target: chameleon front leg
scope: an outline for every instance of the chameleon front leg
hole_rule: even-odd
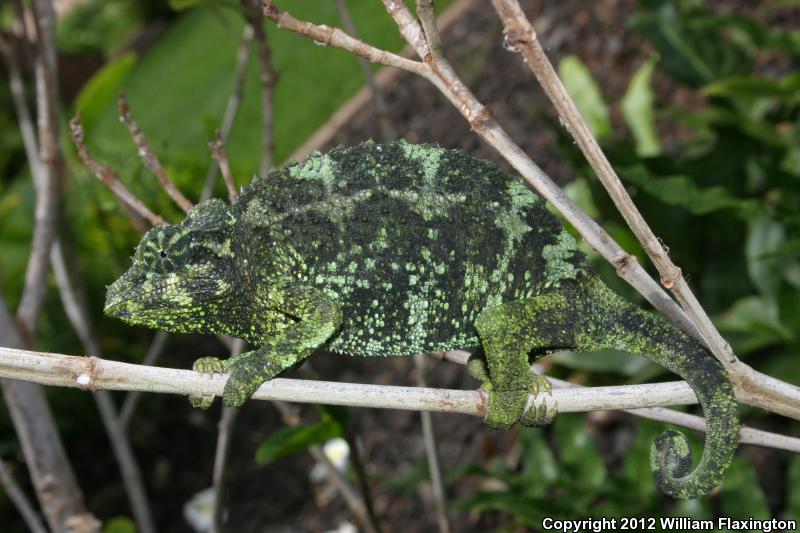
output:
[[[225,372],[231,373],[223,391],[224,406],[239,407],[265,382],[298,365],[329,339],[341,326],[343,316],[338,305],[316,288],[295,284],[288,284],[270,291],[265,297],[271,307],[299,320],[276,335],[267,339],[260,348],[223,361],[215,358],[202,358],[195,362],[194,369],[202,373]],[[204,408],[209,406],[213,398],[191,397],[192,404]]]
[[[556,414],[555,409],[547,409],[544,405],[535,412],[525,412],[529,393],[549,392],[551,388],[549,381],[530,370],[529,354],[534,351],[562,348],[574,346],[574,317],[566,295],[559,293],[550,293],[533,298],[511,301],[486,310],[478,316],[475,325],[481,340],[486,364],[482,365],[480,359],[474,358],[470,360],[469,367],[470,373],[482,382],[488,393],[488,402],[485,422],[492,428],[506,429],[518,421],[526,425],[538,426],[548,424]]]

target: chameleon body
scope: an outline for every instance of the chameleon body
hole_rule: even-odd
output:
[[[723,367],[694,341],[658,317],[629,304],[606,287],[593,272],[571,236],[541,198],[527,189],[519,179],[459,151],[401,142],[386,144],[367,143],[320,154],[254,179],[231,206],[215,199],[196,206],[179,225],[166,224],[150,229],[138,246],[131,269],[109,287],[105,312],[131,323],[168,331],[222,333],[242,338],[259,348],[224,361],[209,356],[194,363],[198,372],[230,372],[224,391],[224,404],[239,407],[264,382],[294,367],[320,347],[346,355],[399,356],[431,351],[476,349],[468,367],[488,392],[486,421],[491,427],[506,428],[518,421],[530,425],[545,425],[555,414],[553,409],[535,408],[525,412],[528,395],[549,392],[548,382],[530,371],[530,360],[561,348],[589,352],[613,347],[646,357],[683,377],[693,387],[707,416],[708,430],[704,455],[694,470],[685,436],[669,429],[653,444],[651,459],[657,483],[666,493],[682,498],[705,494],[720,482],[736,448],[738,429],[737,403]],[[212,398],[194,398],[195,405],[208,406]]]

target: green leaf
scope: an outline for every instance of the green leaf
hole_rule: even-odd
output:
[[[275,432],[264,440],[259,446],[256,452],[256,461],[262,464],[268,464],[286,456],[305,449],[312,445],[322,443],[331,439],[342,436],[342,428],[336,421],[330,418],[326,418],[308,425],[293,427],[285,427]]]
[[[82,124],[86,130],[90,130],[97,119],[101,116],[108,106],[112,104],[120,90],[121,86],[136,63],[137,57],[134,52],[130,52],[109,62],[95,74],[84,86],[75,99],[75,108],[82,114]]]
[[[761,294],[771,300],[775,298],[783,276],[782,266],[785,261],[774,255],[782,246],[785,240],[785,230],[783,224],[773,219],[763,216],[750,221],[748,228],[748,234],[745,249],[748,272],[751,282],[756,286]]]
[[[574,479],[580,479],[583,486],[590,487],[599,487],[607,477],[607,471],[605,465],[586,426],[584,416],[568,416],[562,415],[554,422],[554,430],[562,463],[569,468]]]
[[[104,533],[136,533],[137,529],[135,523],[129,517],[120,516],[119,517],[115,517],[107,521],[103,529]]]
[[[636,153],[641,157],[647,157],[659,154],[661,149],[655,126],[655,119],[653,107],[654,95],[651,82],[652,76],[657,60],[657,56],[652,56],[639,67],[631,79],[620,105],[623,116],[636,142]]]
[[[642,165],[636,165],[631,167],[621,168],[620,173],[625,181],[638,187],[667,204],[680,206],[697,215],[704,215],[722,209],[735,209],[743,216],[751,216],[761,210],[757,201],[736,198],[724,186],[715,186],[704,188],[699,187],[691,177],[684,175],[654,176]]]
[[[193,7],[217,4],[223,4],[223,0],[169,0],[169,4],[171,8],[177,11],[185,10]]]
[[[745,518],[764,519],[772,518],[764,493],[758,483],[754,468],[751,464],[742,460],[734,460],[723,482],[723,489],[720,496],[722,515],[737,519]]]
[[[416,493],[420,484],[430,479],[427,461],[423,460],[418,462],[411,468],[397,476],[389,477],[377,475],[376,478],[380,483],[387,486],[404,495],[412,495]]]
[[[523,448],[523,460],[522,471],[518,477],[523,487],[525,492],[531,496],[538,497],[544,496],[552,485],[558,480],[560,473],[559,465],[544,436],[543,432],[535,428],[521,428],[520,435]]]
[[[663,425],[648,421],[642,421],[636,432],[636,437],[632,442],[623,459],[622,472],[625,478],[630,481],[632,486],[637,487],[636,499],[643,501],[653,498],[656,493],[656,487],[650,464],[650,450],[651,444],[659,432],[663,430]]]
[[[567,196],[574,202],[591,218],[596,218],[600,215],[598,208],[594,201],[591,189],[585,178],[579,177],[564,185],[563,189]]]
[[[610,137],[613,133],[608,110],[599,87],[586,66],[575,56],[567,56],[558,64],[558,73],[566,88],[595,137],[599,140]]]
[[[749,72],[751,64],[749,56],[752,52],[748,43],[732,39],[726,27],[727,21],[713,13],[698,3],[656,0],[639,0],[640,9],[632,21],[633,25],[647,41],[651,43],[661,57],[660,67],[672,77],[694,87],[700,87],[723,77]]]
[[[657,366],[646,359],[616,350],[603,350],[598,352],[586,353],[578,353],[570,351],[564,351],[556,352],[548,356],[554,362],[572,369],[594,372],[608,372],[621,374],[629,377],[637,375],[644,371]]]
[[[715,324],[726,333],[737,352],[746,353],[767,346],[793,340],[794,335],[792,331],[786,328],[778,319],[778,308],[775,302],[759,296],[750,296],[739,299],[726,311],[714,320]]]
[[[800,520],[800,456],[795,456],[791,459],[788,471],[786,513],[785,518],[789,519]]]
[[[794,72],[779,80],[774,80],[757,76],[734,76],[719,80],[704,87],[701,92],[707,96],[727,97],[733,100],[750,100],[758,98],[791,98],[797,101],[800,88],[800,73]]]

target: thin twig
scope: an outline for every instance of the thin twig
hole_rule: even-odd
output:
[[[10,43],[0,32],[0,52],[3,56],[7,66],[9,79],[9,85],[23,143],[33,178],[38,179],[41,174],[39,166],[38,141],[26,98],[23,79],[20,66],[17,60],[15,51]]]
[[[256,43],[256,50],[260,68],[259,72],[262,119],[262,144],[259,171],[260,175],[265,176],[270,170],[273,164],[275,147],[273,102],[274,92],[278,77],[272,65],[270,50],[262,18],[259,11],[260,0],[241,0],[248,23],[252,26]]]
[[[224,505],[226,489],[226,478],[231,439],[239,410],[234,408],[223,407],[218,427],[217,442],[215,454],[212,481],[214,491],[211,533],[219,533],[223,531]],[[245,346],[244,341],[237,339],[230,353],[230,357],[235,357],[242,353]]]
[[[399,61],[387,52],[357,41],[340,30],[297,20],[286,13],[279,11],[271,0],[265,0],[265,16],[296,33],[316,40],[328,38],[324,43],[347,50],[373,61],[407,70],[426,78],[445,95],[468,122],[474,131],[508,161],[524,179],[557,209],[576,229],[588,243],[616,268],[617,273],[681,329],[698,339],[703,339],[692,319],[677,305],[637,262],[634,256],[626,252],[593,220],[574,203],[523,151],[509,136],[466,86],[443,56],[436,60],[429,52],[422,28],[402,1],[396,0],[383,0],[387,10],[395,20],[401,33],[427,62]],[[740,398],[746,398],[753,405],[800,420],[800,388],[762,374],[740,363],[731,375]]]
[[[209,141],[208,146],[213,158],[219,166],[227,189],[230,202],[232,203],[236,200],[237,196],[235,185],[231,171],[226,150],[219,130],[215,130],[215,140]]]
[[[424,31],[419,22],[413,15],[405,3],[401,0],[383,0],[384,6],[387,12],[395,21],[401,34],[404,38],[414,49],[419,57],[424,60],[431,55],[425,36]]]
[[[80,121],[80,112],[69,122],[71,137],[77,149],[78,154],[82,161],[96,176],[124,205],[149,222],[153,227],[164,223],[163,218],[153,212],[140,201],[119,181],[117,173],[110,167],[96,161],[89,152],[84,140],[84,133]]]
[[[148,348],[142,361],[142,365],[150,366],[154,365],[162,353],[170,336],[168,332],[159,331],[154,336]],[[119,413],[119,420],[123,428],[128,428],[141,396],[141,391],[131,391],[126,395]]]
[[[370,533],[380,533],[380,528],[370,513],[366,504],[342,473],[330,461],[320,445],[313,445],[309,447],[309,452],[318,463],[322,464],[328,481],[340,494],[358,522]],[[278,400],[273,402],[285,424],[294,428],[302,423],[289,404]]]
[[[360,56],[356,56],[357,61],[363,77],[372,97],[375,113],[378,119],[382,140],[386,142],[397,138],[397,132],[392,123],[389,109],[384,96],[382,92],[376,83],[369,61]],[[338,15],[346,32],[352,36],[358,38],[356,28],[346,4],[344,0],[333,0]]]
[[[47,533],[39,515],[7,467],[4,461],[0,461],[0,481],[6,494],[20,513],[26,525],[32,533]]]
[[[443,533],[448,533],[450,529],[446,503],[446,496],[442,479],[441,469],[431,413],[424,411],[420,411],[421,418],[423,438],[431,481],[432,492],[435,506],[439,530]],[[417,372],[417,380],[420,387],[427,387],[425,358],[423,354],[418,354],[413,357]]]
[[[764,405],[786,403],[793,406],[792,414],[781,412],[797,418],[800,407],[800,388],[769,379],[738,360],[728,342],[721,336],[683,277],[681,269],[672,262],[663,246],[639,212],[626,190],[554,69],[541,45],[533,28],[516,0],[492,0],[495,8],[505,27],[505,34],[512,47],[521,53],[556,109],[562,122],[573,137],[590,165],[629,226],[660,273],[662,285],[673,292],[683,308],[699,331],[700,338],[721,363],[726,367],[734,384],[760,394]]]
[[[48,287],[49,257],[51,247],[55,239],[59,213],[58,204],[64,173],[64,162],[60,147],[60,121],[58,87],[58,77],[55,42],[55,18],[50,1],[38,0],[31,3],[37,34],[37,49],[35,65],[36,79],[36,93],[39,153],[38,159],[41,166],[41,181],[36,192],[35,223],[22,296],[17,312],[17,317],[28,334],[33,334],[36,329]]]
[[[52,531],[63,531],[68,520],[79,520],[85,524],[94,523],[94,518],[86,511],[82,493],[77,483],[74,472],[69,462],[42,387],[36,384],[23,381],[2,379],[2,390],[4,399],[26,460],[26,464],[44,517]],[[0,345],[9,347],[26,345],[7,308],[0,291]]]
[[[347,491],[342,496],[356,518],[370,530],[378,533],[382,530],[374,512],[372,493],[369,486],[365,463],[362,459],[356,436],[348,424],[343,427],[343,436],[349,448],[350,454],[350,462],[355,472],[361,495],[359,496],[355,490],[331,462],[327,460],[320,463],[325,470],[333,469],[334,471],[325,473],[330,481],[333,476],[341,480],[332,483],[335,489]],[[286,426],[295,427],[302,423],[300,417],[296,415],[290,404],[280,401],[274,401]],[[311,380],[319,380],[319,375],[313,368],[310,362],[306,361],[298,370],[298,374],[304,379]],[[322,447],[317,445],[318,454],[324,454]],[[313,449],[312,456],[317,457]]]
[[[144,533],[155,533],[156,529],[140,470],[124,427],[119,419],[112,395],[109,391],[99,390],[94,395],[101,419],[112,446],[112,451],[119,466],[124,486],[138,529]],[[72,247],[68,231],[62,231],[60,237],[53,248],[52,263],[63,307],[87,354],[97,357],[101,355],[100,344],[90,317],[88,297]]]
[[[35,226],[20,305],[17,311],[17,323],[13,322],[0,296],[0,343],[10,347],[32,343],[48,287],[49,258],[52,245],[56,238],[59,211],[60,189],[64,174],[63,158],[60,147],[60,121],[55,36],[55,17],[52,4],[46,0],[32,0],[30,4],[34,14],[37,48],[34,61],[38,140],[28,139],[26,149],[31,158],[31,169],[36,187]],[[46,521],[52,530],[64,530],[69,523],[81,524],[89,530],[97,521],[86,510],[82,494],[68,459],[42,388],[34,384],[3,380],[2,386],[5,402],[22,449],[35,491]],[[23,103],[18,106],[18,112],[22,112]],[[19,92],[24,100],[24,88]],[[38,155],[33,151],[38,144]]]
[[[138,390],[156,393],[201,396],[210,395],[221,396],[228,375],[203,376],[191,370],[150,367],[96,358],[24,350],[0,347],[0,378],[23,380],[48,385],[78,388],[86,390]],[[327,404],[394,409],[457,413],[484,417],[486,403],[485,392],[343,383],[276,378],[261,385],[252,398],[258,400],[280,400],[312,404],[324,397]],[[643,407],[696,404],[697,400],[691,388],[683,381],[654,384],[562,389],[554,390],[552,396],[529,397],[528,408],[534,408],[544,402],[550,405],[557,404],[560,412],[580,412],[600,410],[636,409]],[[800,453],[800,439],[760,431],[762,437],[758,444]],[[740,442],[751,443],[747,435],[742,433]]]
[[[706,420],[702,417],[662,407],[648,407],[650,408],[625,409],[623,412],[639,417],[673,424],[700,431],[706,432]],[[796,447],[795,440],[800,445],[800,439],[793,437],[776,434],[740,425],[740,443],[795,451]],[[430,353],[430,355],[440,359],[444,359],[462,365],[466,365],[470,354],[464,351],[457,350],[443,353]],[[584,386],[547,376],[554,388],[578,388]],[[539,375],[544,373],[540,365],[536,364],[531,366]]]
[[[436,24],[434,6],[433,0],[416,0],[416,10],[425,34],[425,39],[429,47],[431,57],[425,61],[438,62],[444,60],[444,50],[439,31]]]
[[[278,27],[285,28],[315,40],[319,45],[332,46],[352,52],[373,62],[399,68],[422,75],[427,71],[426,66],[422,63],[404,58],[396,54],[378,49],[348,35],[339,29],[322,25],[318,26],[307,22],[302,22],[285,12],[279,11],[271,1],[267,0],[264,3],[264,15],[276,23]]]
[[[187,213],[193,204],[180,192],[172,181],[167,176],[163,166],[154,152],[141,129],[131,115],[128,103],[124,95],[120,94],[118,97],[118,108],[120,119],[127,127],[134,141],[138,148],[138,152],[144,164],[155,176],[162,187],[173,200],[180,209]]]
[[[541,45],[533,28],[516,0],[491,0],[504,25],[506,38],[513,49],[521,53],[558,113],[561,122],[572,136],[614,203],[661,274],[661,284],[675,294],[686,312],[691,316],[712,351],[723,364],[733,363],[737,360],[729,345],[720,335],[683,280],[681,269],[673,264],[661,243],[652,231],[633,202],[628,193],[556,72]]]
[[[226,106],[221,129],[221,135],[223,142],[227,142],[241,104],[247,66],[249,61],[253,38],[253,27],[247,24],[244,29],[237,55],[233,87]],[[212,197],[219,167],[215,159],[209,167],[200,198],[199,202],[203,202]]]

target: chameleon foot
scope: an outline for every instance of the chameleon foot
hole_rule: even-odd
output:
[[[539,395],[545,393],[552,398],[552,385],[546,377],[537,374],[533,374],[531,379],[530,392],[534,396],[534,400],[530,408],[525,410],[519,420],[522,425],[533,427],[541,427],[551,424],[557,413],[557,406],[554,401],[552,406],[547,406],[547,398]]]
[[[488,400],[486,416],[484,420],[487,425],[494,429],[508,429],[521,418],[527,402],[528,396],[527,391],[502,391],[488,390]]]
[[[262,383],[276,376],[278,368],[272,361],[243,357],[228,360],[226,369],[230,372],[230,376],[224,388],[223,397],[223,402],[226,407],[239,407],[247,401]]]
[[[215,357],[205,357],[196,360],[193,365],[193,370],[205,376],[211,376],[215,374],[222,374],[225,370],[225,362]],[[202,409],[208,409],[213,403],[216,395],[190,395],[189,400],[193,407],[198,407]]]

